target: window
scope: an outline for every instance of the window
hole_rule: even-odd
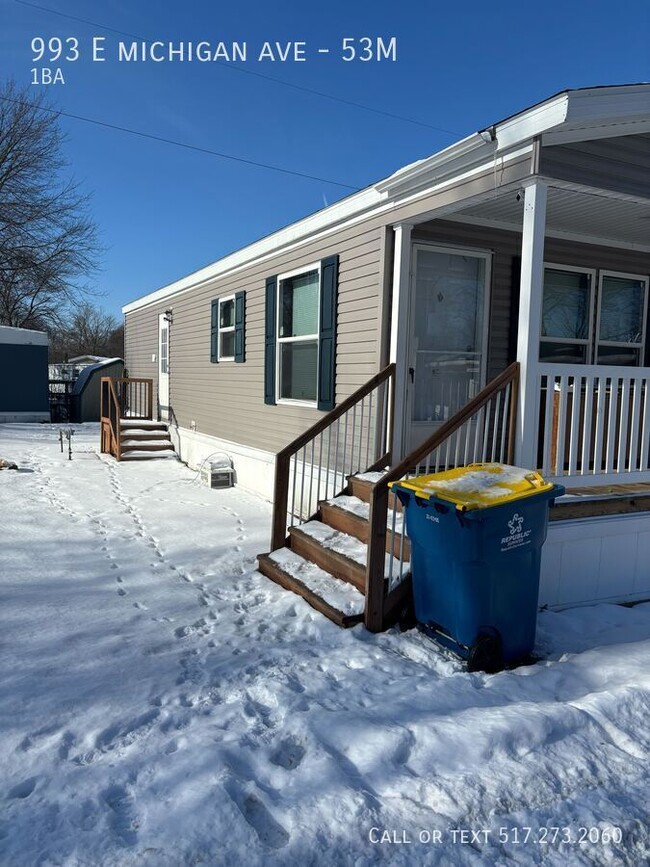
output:
[[[232,361],[242,364],[245,360],[245,291],[240,291],[231,296],[216,299],[211,302],[211,322],[210,361],[215,364],[221,361]]]
[[[219,361],[229,360],[233,362],[235,353],[235,301],[234,296],[219,300],[218,354]]]
[[[169,348],[169,330],[167,326],[160,329],[160,350],[159,354],[160,372],[162,374],[168,374]]]
[[[597,282],[595,272],[582,269],[547,267],[544,273],[544,288],[540,350],[540,360],[563,363],[638,366],[644,363],[645,325],[647,311],[648,277],[601,271]]]
[[[545,268],[544,281],[541,342],[540,347],[540,360],[568,363],[588,363],[592,313],[592,297],[593,273],[570,269]]]
[[[596,363],[602,364],[639,366],[643,364],[648,278],[619,275],[603,271],[600,276],[599,289],[599,308],[596,357]]]
[[[317,398],[318,376],[319,309],[320,267],[316,267],[307,271],[278,278],[278,399],[306,402],[315,402]]]
[[[333,255],[289,273],[266,277],[265,288],[264,400],[267,405],[282,403],[300,403],[314,406],[323,411],[330,411],[335,404],[336,344],[338,273],[338,255]]]

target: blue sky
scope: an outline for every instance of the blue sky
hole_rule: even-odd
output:
[[[564,2],[524,3],[512,0],[461,4],[373,2],[262,2],[218,3],[211,0],[136,2],[113,0],[34,0],[37,5],[94,22],[88,25],[10,0],[0,0],[0,76],[28,86],[34,66],[61,66],[66,83],[47,87],[51,102],[63,111],[326,179],[313,181],[223,159],[66,118],[60,120],[69,137],[65,148],[74,174],[92,194],[92,210],[106,249],[96,288],[104,294],[101,305],[117,315],[121,306],[351,192],[327,180],[362,187],[485,126],[565,88],[650,80],[650,4],[643,2]],[[172,41],[247,42],[249,54],[243,68],[261,75],[251,75],[214,63],[120,63],[115,59],[118,41],[131,42],[131,37],[103,29],[102,25],[149,40]],[[397,37],[397,62],[344,63],[339,56],[343,38]],[[33,63],[30,41],[35,37],[76,37],[82,55],[77,63]],[[263,42],[307,42],[307,62],[257,62]],[[259,76],[269,76],[427,124],[409,123],[278,84]],[[105,36],[106,62],[94,64],[89,58],[92,36]],[[315,53],[321,46],[331,49],[327,56]]]

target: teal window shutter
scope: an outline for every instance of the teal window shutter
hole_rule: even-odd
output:
[[[321,262],[319,351],[318,356],[318,409],[328,411],[334,408],[335,404],[336,331],[338,276],[338,255],[324,258]]]
[[[235,346],[234,359],[236,363],[245,363],[245,291],[240,291],[235,294]]]
[[[265,352],[264,375],[264,404],[275,405],[276,401],[275,377],[276,363],[276,316],[277,294],[277,275],[266,278],[265,315]]]
[[[210,351],[210,359],[211,363],[218,363],[218,339],[219,335],[218,331],[219,323],[219,302],[217,298],[211,302],[211,328]]]

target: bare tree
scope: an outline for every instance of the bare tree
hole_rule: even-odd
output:
[[[64,322],[50,329],[50,361],[54,363],[65,361],[73,357],[86,354],[107,357],[123,357],[123,327],[113,315],[87,301],[79,304],[69,314]]]
[[[0,324],[21,327],[42,328],[57,322],[69,306],[88,292],[87,279],[95,269],[100,250],[95,226],[88,213],[88,200],[75,181],[66,177],[67,164],[62,154],[63,138],[56,113],[49,109],[42,95],[34,97],[25,89],[21,90],[11,81],[0,87]]]

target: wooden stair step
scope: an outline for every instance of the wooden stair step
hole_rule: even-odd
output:
[[[320,509],[321,521],[334,529],[346,534],[350,535],[367,544],[369,540],[370,527],[369,522],[369,506],[358,498],[341,496],[332,501],[324,501],[320,503]],[[410,542],[405,536],[402,543],[401,530],[401,518],[396,524],[396,531],[394,539],[391,532],[392,524],[392,512],[389,510],[388,517],[389,521],[387,529],[386,544],[386,552],[392,551],[395,557],[400,558],[400,547],[402,547],[402,556],[404,560],[410,560]],[[356,500],[355,511],[348,507],[351,500]],[[359,508],[365,505],[366,509]]]
[[[365,593],[366,568],[364,564],[342,552],[326,545],[304,528],[324,528],[329,531],[329,541],[342,541],[353,538],[346,536],[316,521],[312,521],[299,527],[291,527],[289,531],[291,549],[304,558],[311,561],[327,572],[339,579],[355,586],[360,593]],[[341,540],[333,538],[340,535]]]
[[[369,504],[371,491],[375,483],[368,479],[363,478],[359,476],[350,476],[348,479],[348,489],[350,494]],[[397,510],[401,512],[403,508],[401,503],[397,497],[396,499],[394,494],[390,493],[388,498],[389,504],[389,509],[392,509],[394,501],[396,502]],[[379,476],[380,474],[373,474]]]
[[[333,577],[311,562],[289,549],[282,549],[270,554],[262,554],[258,556],[259,571],[282,587],[299,595],[315,609],[343,628],[351,627],[363,621],[364,598],[354,587]]]
[[[153,452],[158,451],[173,451],[173,447],[171,441],[151,442],[131,442],[122,440],[121,445],[122,454],[129,451],[149,451]]]
[[[169,431],[165,430],[158,430],[154,429],[150,430],[136,430],[128,428],[120,430],[122,440],[135,441],[151,441],[155,440],[170,441]]]

